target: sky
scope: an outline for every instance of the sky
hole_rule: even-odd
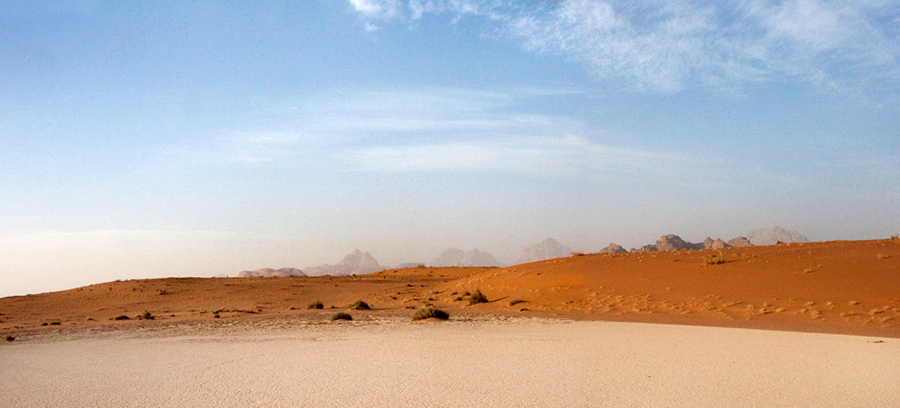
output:
[[[899,1],[750,0],[746,1],[432,0],[178,1],[137,2],[8,0],[0,3],[0,296],[45,292],[113,280],[156,277],[234,275],[242,270],[334,264],[356,248],[370,253],[383,265],[428,261],[450,247],[490,252],[501,262],[514,262],[524,247],[552,237],[575,250],[594,253],[611,242],[636,248],[672,232],[693,243],[708,237],[728,239],[774,224],[818,240],[887,238],[900,232],[900,11]]]

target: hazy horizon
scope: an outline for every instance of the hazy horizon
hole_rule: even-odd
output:
[[[728,239],[775,224],[817,240],[886,238],[900,231],[900,5],[890,1],[753,1],[734,5],[708,1],[643,2],[568,0],[556,2],[477,0],[313,0],[259,4],[6,1],[0,7],[0,216],[0,296],[51,291],[111,280],[173,276],[211,276],[269,267],[306,267],[336,262],[355,249],[370,252],[382,265],[428,261],[450,247],[488,252],[502,262],[514,261],[524,248],[550,236],[575,250],[594,252],[612,242],[631,249],[672,232],[693,243],[707,237]]]

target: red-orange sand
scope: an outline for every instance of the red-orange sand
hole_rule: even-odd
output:
[[[372,311],[351,311],[355,318],[371,315],[410,315],[413,309],[430,304],[448,311],[451,317],[469,315],[500,315],[554,317],[568,319],[647,322],[849,334],[900,338],[900,239],[864,241],[841,241],[729,249],[618,254],[589,254],[503,268],[416,268],[345,277],[253,278],[176,278],[122,281],[98,284],[65,291],[0,299],[0,334],[12,336],[71,328],[103,326],[109,328],[202,320],[224,322],[235,319],[279,318],[326,320],[335,310],[344,310],[359,298],[373,306]],[[464,293],[480,290],[490,302],[470,305]],[[325,310],[307,310],[307,305],[318,298],[325,306]],[[136,319],[148,311],[154,320]],[[124,314],[129,320],[111,320]]]

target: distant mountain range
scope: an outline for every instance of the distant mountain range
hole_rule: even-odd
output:
[[[702,243],[692,243],[685,241],[677,235],[671,234],[663,236],[653,244],[649,244],[639,248],[632,248],[630,252],[641,252],[706,249],[771,245],[781,242],[785,243],[798,242],[808,242],[807,238],[795,231],[788,231],[776,226],[768,228],[758,229],[750,232],[747,237],[739,236],[726,242],[721,239],[714,239],[707,237]],[[599,251],[601,253],[620,253],[627,252],[620,246],[612,243]]]
[[[541,261],[544,260],[571,256],[573,252],[570,248],[561,244],[552,238],[546,238],[546,239],[537,244],[526,247],[517,262],[517,264],[521,264]]]
[[[687,242],[677,235],[671,234],[660,237],[655,243],[628,250],[619,245],[612,243],[600,250],[599,253],[618,253],[708,249],[770,245],[778,243],[809,242],[806,237],[795,231],[785,230],[777,226],[754,230],[745,237],[740,236],[727,241],[707,237],[703,242],[695,243]],[[326,264],[308,268],[304,271],[292,268],[274,269],[270,268],[240,272],[239,277],[313,276],[322,275],[331,275],[335,276],[373,273],[386,269],[369,253],[358,249],[344,257],[342,261],[334,265]],[[483,266],[502,266],[492,254],[474,249],[467,251],[451,247],[430,261],[430,266],[439,267],[453,266],[460,267]],[[551,237],[538,243],[526,247],[515,264],[521,264],[571,256],[573,252],[571,248],[561,244]],[[406,263],[396,266],[397,269],[416,267],[424,263]]]
[[[496,260],[494,256],[488,253],[479,251],[475,249],[466,252],[460,249],[454,248],[446,249],[440,256],[434,258],[429,265],[438,267],[445,266],[465,267],[474,266],[500,266],[500,263]]]
[[[776,226],[767,228],[754,230],[747,234],[748,240],[754,245],[758,246],[769,245],[773,245],[780,241],[784,243],[799,242],[809,242],[806,237],[795,231],[788,231]]]
[[[345,256],[342,261],[334,265],[325,264],[314,267],[307,268],[306,273],[311,276],[321,275],[344,276],[342,275],[365,274],[385,270],[370,253],[361,251],[357,248],[354,252]]]

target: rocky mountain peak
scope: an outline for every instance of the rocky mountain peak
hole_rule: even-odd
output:
[[[542,261],[543,260],[558,258],[571,256],[573,251],[568,247],[561,244],[552,238],[546,238],[546,239],[537,244],[526,247],[522,254],[517,262],[519,264]]]

